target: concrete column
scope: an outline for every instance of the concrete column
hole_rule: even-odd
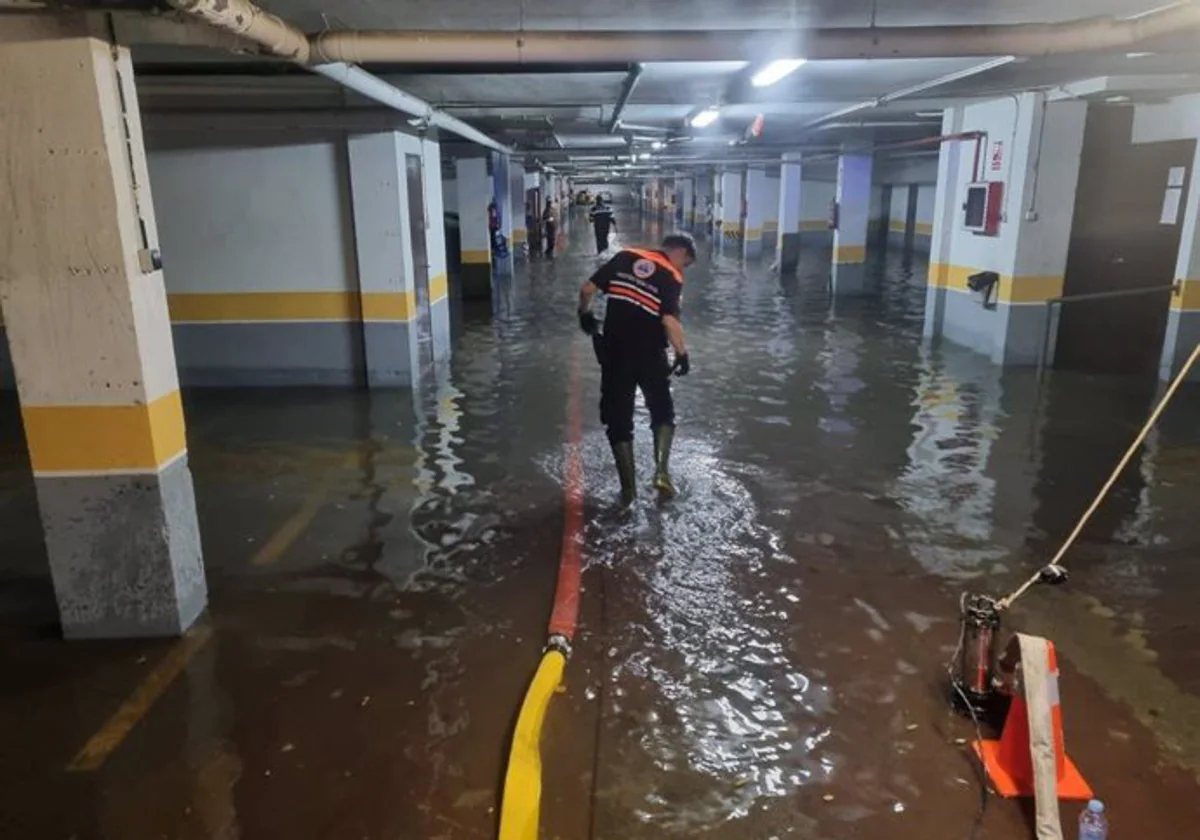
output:
[[[719,211],[717,217],[717,227],[720,233],[719,246],[723,252],[741,254],[742,228],[741,212],[742,198],[742,174],[737,172],[722,172],[719,176]]]
[[[1048,316],[1047,300],[1062,295],[1086,116],[1086,102],[1045,102],[1043,93],[1025,93],[1016,97],[964,106],[960,131],[984,131],[994,145],[981,153],[981,172],[972,172],[976,151],[974,142],[951,143],[941,153],[959,158],[952,183],[939,182],[930,270],[930,286],[943,291],[927,291],[926,331],[982,353],[1001,365],[1037,365]],[[963,228],[962,210],[967,182],[982,178],[1004,182],[1002,217],[995,235],[979,235]],[[968,288],[968,277],[983,271],[997,272],[1000,281],[990,300]],[[1038,212],[1027,218],[1023,211],[1034,183],[1038,183]],[[996,138],[1004,143],[997,165],[993,166]],[[1043,162],[1035,179],[1038,156]]]
[[[766,205],[766,216],[763,226],[763,254],[775,254],[779,236],[779,220],[778,215],[781,186],[780,177],[768,174],[766,181],[767,188]]]
[[[423,159],[423,184],[425,192],[425,251],[427,262],[426,272],[430,315],[430,336],[434,360],[439,362],[449,358],[452,350],[447,252],[444,218],[445,213],[441,174],[442,168],[440,144],[428,139],[405,137],[413,147],[419,146]]]
[[[513,242],[513,221],[511,193],[512,185],[509,157],[498,152],[492,152],[491,157],[492,198],[500,216],[500,233],[508,244],[508,254],[502,257],[493,254],[492,265],[496,274],[504,276],[511,275],[514,270],[515,248]]]
[[[410,385],[419,366],[417,325],[417,306],[404,153],[400,148],[400,136],[392,132],[349,137],[348,141],[355,238],[367,381],[370,387]]]
[[[525,173],[523,164],[511,158],[509,162],[510,196],[510,216],[512,228],[512,233],[510,239],[510,248],[515,260],[522,261],[527,255],[527,245],[528,233],[526,229],[526,206]]]
[[[784,155],[781,167],[778,212],[779,235],[776,252],[781,273],[791,274],[795,273],[799,260],[801,232],[801,207],[802,173],[801,155],[788,153]]]
[[[943,334],[947,293],[946,282],[949,270],[951,245],[953,240],[958,207],[961,157],[957,144],[944,142],[939,148],[937,179],[935,186],[934,217],[931,235],[929,264],[923,334],[927,341]],[[962,131],[964,107],[950,107],[943,111],[942,135],[958,134]]]
[[[835,296],[862,294],[865,290],[865,259],[871,204],[872,182],[872,159],[871,155],[844,154],[839,157],[836,196],[838,207],[838,221],[834,236],[833,265],[833,292]]]
[[[491,250],[487,206],[494,196],[492,183],[488,174],[487,158],[474,158],[460,158],[456,160],[456,186],[458,193],[458,207],[461,257],[461,277],[462,295],[465,300],[486,300],[491,298]]]
[[[694,230],[696,214],[695,201],[695,181],[691,178],[677,180],[677,189],[682,207],[682,217],[680,226],[683,230],[690,231]]]
[[[712,210],[709,206],[713,199],[713,175],[699,175],[692,183],[695,187],[695,216],[692,222],[692,231],[702,239],[713,234],[713,230],[709,215]]]
[[[163,275],[157,267],[158,240],[129,51],[107,43],[104,27],[82,17],[6,18],[0,39],[0,112],[4,113],[0,150],[7,175],[0,197],[0,228],[8,232],[0,252],[0,290],[47,549],[64,635],[69,638],[165,636],[182,634],[204,610],[207,593]]]
[[[1172,295],[1160,365],[1160,378],[1165,381],[1173,377],[1200,341],[1200,169],[1200,144],[1198,144],[1195,158],[1192,163],[1175,275],[1176,280],[1181,283],[1181,292]],[[1200,379],[1200,371],[1194,369],[1188,380]]]
[[[743,242],[744,254],[747,258],[761,258],[764,253],[763,237],[767,217],[770,212],[771,195],[765,168],[749,168],[746,173],[745,195],[746,199],[746,218]]]

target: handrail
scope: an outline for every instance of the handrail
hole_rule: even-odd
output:
[[[1182,287],[1180,281],[1167,285],[1068,295],[1048,299],[1044,302],[1046,307],[1043,336],[1038,356],[1037,373],[1040,382],[1045,370],[1054,319],[1053,307],[1080,301],[1111,299],[1161,293],[1167,291],[1178,294]]]

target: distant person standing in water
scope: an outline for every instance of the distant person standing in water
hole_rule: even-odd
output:
[[[611,207],[605,202],[602,196],[597,196],[594,204],[589,213],[589,220],[593,226],[596,242],[597,254],[603,254],[608,248],[608,241],[610,230],[617,231],[615,217]]]

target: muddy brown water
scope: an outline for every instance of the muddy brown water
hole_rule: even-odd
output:
[[[893,252],[872,258],[873,294],[849,301],[829,298],[827,252],[805,252],[798,279],[706,251],[688,276],[685,303],[694,374],[675,386],[680,422],[674,466],[682,497],[667,507],[644,498],[630,517],[614,514],[615,479],[595,409],[599,375],[585,355],[587,520],[582,624],[564,691],[553,700],[544,740],[543,838],[964,838],[979,805],[976,772],[962,745],[971,724],[946,711],[943,668],[956,640],[955,605],[962,589],[1003,593],[1049,557],[1140,424],[1157,392],[1156,382],[1057,373],[1040,389],[1031,371],[1004,372],[963,349],[922,344],[925,262]],[[560,471],[572,353],[588,351],[572,317],[576,285],[596,264],[579,221],[558,260],[532,263],[500,287],[493,309],[459,311],[454,363],[412,391],[211,391],[186,394],[191,455],[211,589],[210,640],[96,772],[66,772],[66,765],[171,648],[168,642],[61,643],[12,395],[0,398],[0,649],[0,836],[18,838],[481,838],[493,836],[507,737],[541,647],[553,589],[562,514]],[[1034,590],[1012,621],[1059,644],[1069,752],[1109,806],[1114,836],[1188,837],[1200,830],[1200,632],[1196,623],[1200,393],[1184,392],[1068,560],[1075,574],[1068,587]],[[1028,808],[992,799],[980,838],[1029,837]],[[639,422],[639,460],[648,479],[650,438]],[[650,242],[662,231],[647,223],[629,242]],[[1063,806],[1068,830],[1079,806]]]

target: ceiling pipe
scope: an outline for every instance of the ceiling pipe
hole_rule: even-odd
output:
[[[802,56],[810,60],[963,57],[997,55],[1042,56],[1093,51],[1126,51],[1144,41],[1200,27],[1200,3],[1190,0],[1129,18],[1095,17],[1057,23],[951,26],[921,26],[767,30],[682,31],[368,31],[326,31],[311,37],[311,50],[318,61],[425,63],[508,63],[532,65],[554,62],[596,63],[670,61],[760,61],[769,56]]]
[[[635,62],[630,68],[623,83],[622,88],[607,127],[608,133],[615,133],[620,123],[620,118],[644,71],[643,65]]]
[[[428,126],[434,126],[490,149],[512,155],[512,149],[460,120],[435,108],[423,100],[405,92],[363,69],[341,62],[310,64],[311,55],[307,35],[280,18],[263,10],[247,0],[166,0],[173,8],[200,19],[212,26],[256,43],[270,54],[291,60],[324,77],[379,103],[411,115]]]
[[[938,87],[978,75],[1008,64],[1016,60],[1015,55],[1007,55],[940,76],[936,78],[891,92],[878,97],[835,110],[823,116],[805,123],[801,129],[812,129],[822,125],[865,110],[881,107],[895,101],[915,95]]]
[[[511,149],[458,119],[438,110],[420,98],[411,95],[358,67],[342,63],[311,65],[313,72],[384,105],[412,115],[428,126],[433,126],[455,134],[479,145],[508,154],[513,153]]]

